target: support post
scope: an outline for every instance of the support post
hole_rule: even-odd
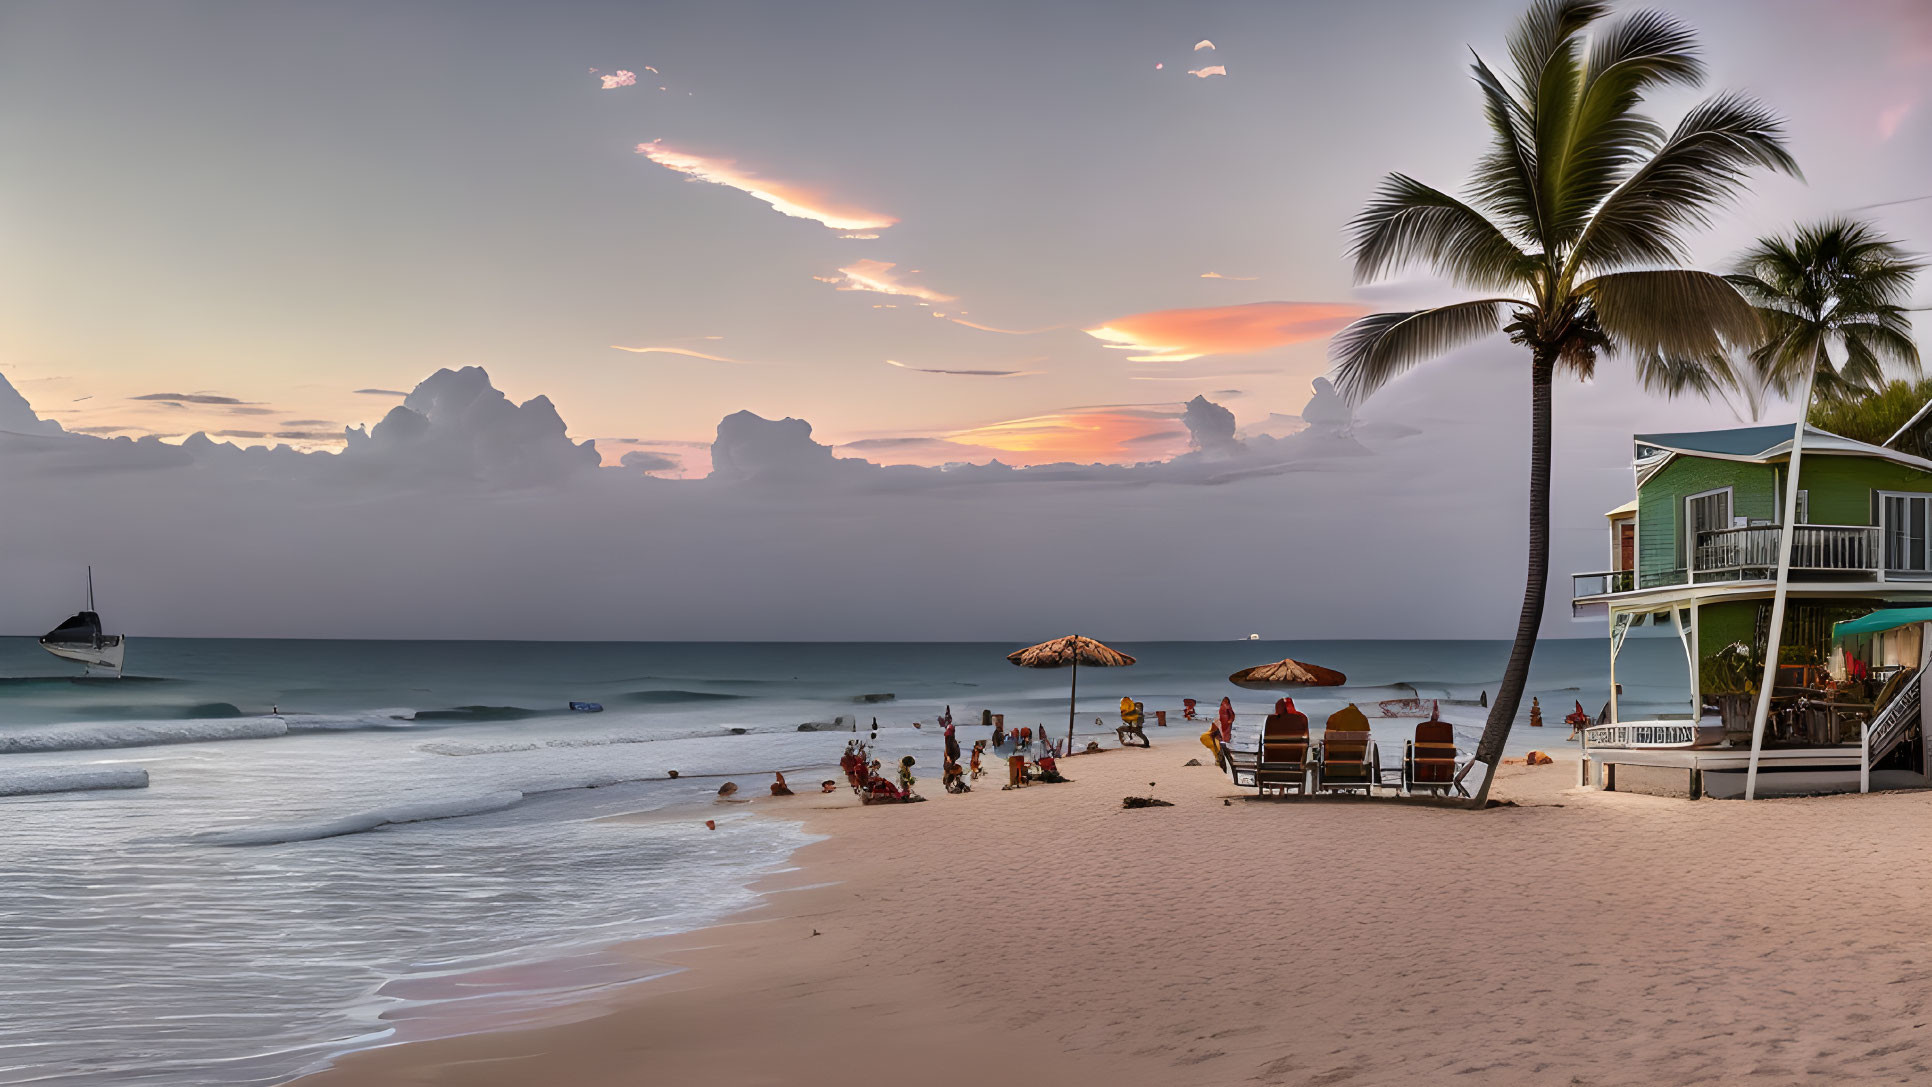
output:
[[[1861,721],[1860,766],[1860,794],[1869,793],[1870,775],[1870,721]]]
[[[1797,499],[1800,481],[1802,449],[1816,369],[1814,365],[1807,367],[1801,394],[1798,401],[1799,413],[1793,436],[1782,511],[1778,562],[1762,680],[1754,712],[1752,742],[1748,763],[1745,799],[1754,799],[1763,737],[1777,672],[1783,622],[1787,598]]]
[[[1067,755],[1071,757],[1073,753],[1074,733],[1074,725],[1077,701],[1077,685],[1079,650],[1079,636],[1075,634],[1073,644],[1074,649],[1070,690],[1069,721],[1067,739]]]

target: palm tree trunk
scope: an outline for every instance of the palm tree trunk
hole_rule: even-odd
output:
[[[1475,757],[1485,766],[1485,775],[1470,806],[1479,810],[1486,805],[1487,796],[1524,691],[1544,611],[1549,565],[1549,515],[1552,433],[1552,392],[1555,357],[1551,352],[1539,348],[1532,360],[1532,409],[1527,578],[1518,627],[1500,688],[1493,701]]]

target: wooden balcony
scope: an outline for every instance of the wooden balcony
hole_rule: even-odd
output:
[[[1593,601],[1606,596],[1694,583],[1769,580],[1775,577],[1781,528],[1775,524],[1700,532],[1690,567],[1638,572],[1627,570],[1572,574],[1572,601]],[[1876,526],[1797,525],[1794,531],[1791,566],[1794,575],[1864,581],[1886,581],[1882,529]]]

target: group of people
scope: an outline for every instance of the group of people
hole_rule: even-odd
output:
[[[917,802],[925,799],[914,792],[915,778],[911,768],[917,763],[913,756],[904,756],[897,765],[896,782],[885,774],[881,760],[872,757],[869,742],[862,740],[853,740],[848,743],[839,763],[850,785],[864,804]]]

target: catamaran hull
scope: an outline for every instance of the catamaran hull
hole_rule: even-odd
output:
[[[101,644],[97,646],[90,644],[69,644],[42,642],[42,648],[57,657],[84,664],[88,676],[109,676],[118,678],[121,674],[125,651],[125,638],[118,636],[101,639]]]

